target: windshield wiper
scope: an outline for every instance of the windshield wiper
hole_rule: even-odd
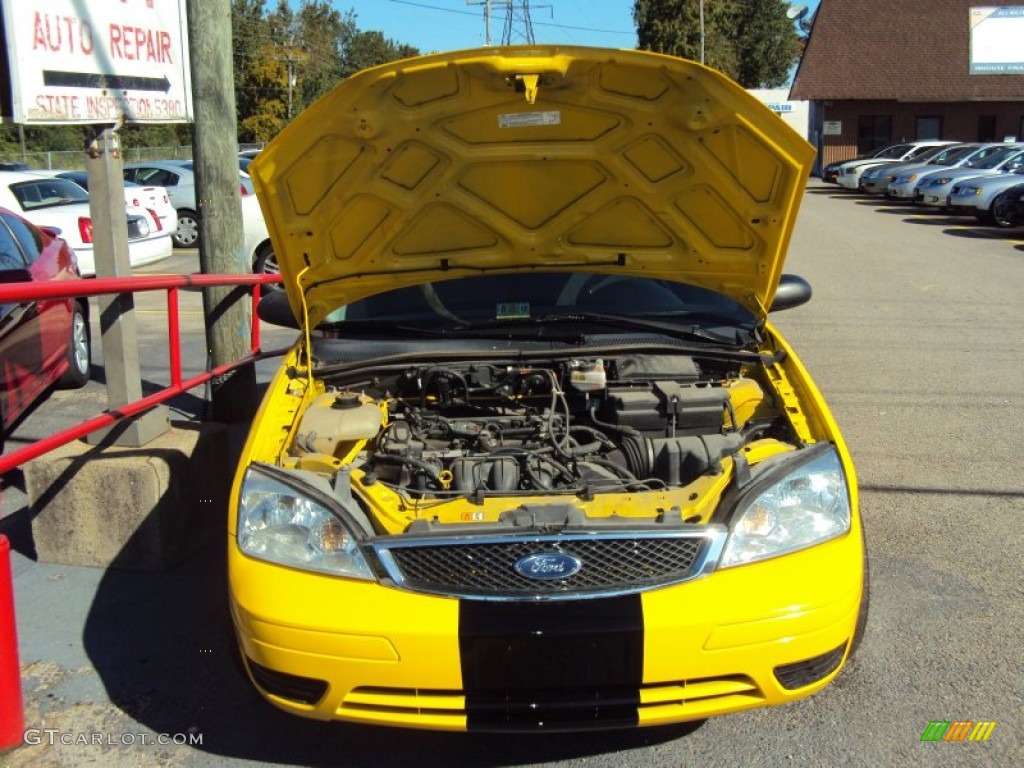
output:
[[[567,325],[582,326],[603,326],[611,328],[654,332],[676,338],[705,341],[737,348],[748,345],[752,340],[752,334],[750,330],[729,326],[723,333],[696,323],[684,325],[644,318],[637,318],[586,312],[574,312],[565,314],[555,314],[526,318],[516,318],[468,323],[449,326],[449,330],[460,335],[530,328],[530,337],[545,338],[564,338],[566,333],[557,329]],[[721,322],[735,323],[734,319],[716,318]],[[573,338],[583,334],[577,330],[572,333]]]
[[[317,326],[317,330],[330,330],[339,332],[343,337],[351,333],[379,336],[395,337],[398,333],[405,337],[409,336],[434,337],[448,337],[452,335],[449,329],[432,327],[406,325],[389,321],[371,320],[347,320],[335,322],[322,323]]]

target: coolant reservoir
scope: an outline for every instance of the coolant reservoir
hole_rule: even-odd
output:
[[[569,362],[570,378],[570,385],[578,391],[585,392],[603,391],[606,386],[606,374],[602,358],[594,360],[574,360]]]
[[[302,451],[337,455],[344,444],[375,437],[382,425],[382,412],[380,406],[370,398],[351,392],[321,394],[310,406],[302,417],[296,437],[296,444]]]

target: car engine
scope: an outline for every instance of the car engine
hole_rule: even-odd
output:
[[[719,467],[722,460],[755,439],[778,429],[777,410],[757,379],[737,372],[735,363],[710,362],[700,365],[693,357],[655,354],[529,362],[464,362],[375,370],[357,386],[328,380],[327,390],[313,401],[301,418],[291,449],[292,455],[325,454],[342,459],[366,473],[364,483],[381,483],[412,498],[560,493],[590,496],[604,492],[630,492],[678,488]]]

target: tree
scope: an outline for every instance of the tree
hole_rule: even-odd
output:
[[[737,50],[744,52],[739,61],[738,75],[734,78],[742,85],[749,88],[782,86],[788,81],[792,67],[798,59],[802,50],[802,44],[793,22],[786,14],[788,4],[779,0],[746,0],[739,3],[736,28]]]
[[[707,65],[720,70],[747,88],[782,85],[788,78],[789,71],[798,58],[800,50],[799,38],[792,22],[786,15],[788,4],[782,0],[704,0],[704,60]],[[700,61],[700,0],[635,0],[633,15],[638,28],[638,48]]]
[[[288,121],[347,77],[363,68],[419,54],[416,49],[385,38],[382,33],[358,30],[354,11],[340,13],[326,0],[301,0],[297,3],[281,0],[268,12],[265,0],[232,0],[236,100],[238,112],[239,137],[241,141],[265,142],[273,138]]]
[[[256,113],[262,97],[260,86],[255,80],[253,69],[254,62],[260,56],[267,37],[264,0],[232,0],[232,19],[233,69],[240,138],[249,139],[242,127],[243,117]]]
[[[418,55],[418,50],[411,46],[400,44],[390,39],[386,39],[380,31],[363,31],[355,30],[355,34],[345,41],[342,64],[344,75],[349,76],[363,69],[383,64],[394,60]]]

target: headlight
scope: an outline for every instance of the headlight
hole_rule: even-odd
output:
[[[241,489],[238,513],[237,540],[241,551],[253,557],[283,565],[357,579],[373,580],[374,576],[360,550],[357,540],[348,527],[328,507],[293,487],[251,467],[247,470]]]
[[[905,181],[908,182],[912,182],[916,180],[917,178],[917,174],[912,174],[906,177],[905,176]]]
[[[952,177],[941,177],[937,179],[933,179],[930,183],[931,186],[939,186],[947,184],[953,181]]]
[[[720,563],[721,568],[765,559],[812,546],[844,534],[850,529],[851,511],[845,476],[837,453],[834,448],[795,468],[748,500],[742,501],[733,519],[729,536]]]

